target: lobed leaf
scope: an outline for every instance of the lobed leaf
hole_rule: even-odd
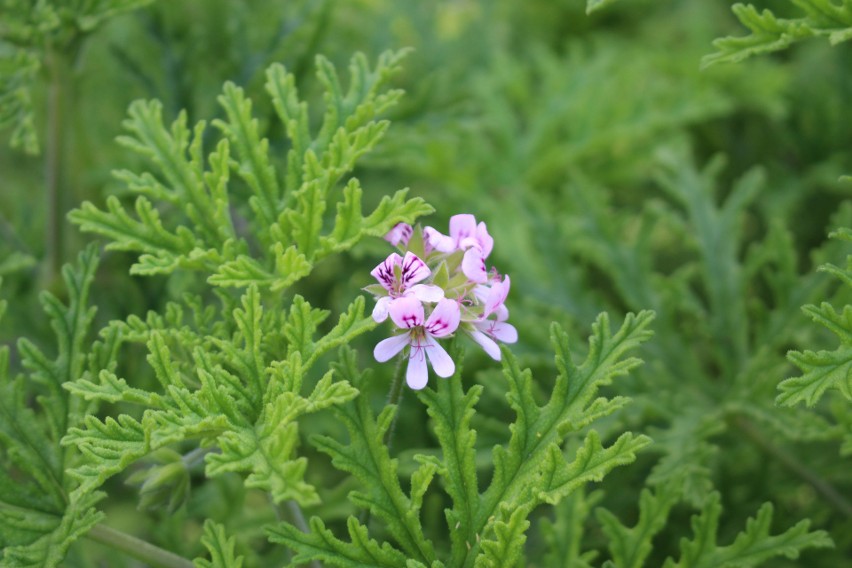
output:
[[[714,493],[708,498],[704,511],[692,518],[693,540],[681,539],[681,557],[676,563],[671,557],[666,560],[663,568],[708,568],[720,566],[729,566],[733,568],[742,568],[755,566],[773,557],[780,556],[795,559],[803,549],[815,547],[825,547],[834,546],[826,531],[809,532],[809,520],[802,521],[780,534],[771,536],[770,531],[773,507],[768,502],[762,506],[755,517],[747,521],[745,530],[740,533],[731,545],[721,546],[716,542],[719,519],[721,512],[720,497],[718,493]]]

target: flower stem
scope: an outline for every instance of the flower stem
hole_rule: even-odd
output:
[[[852,505],[832,484],[804,465],[793,456],[773,443],[756,427],[746,417],[738,416],[734,418],[734,422],[741,432],[753,443],[768,455],[776,460],[791,472],[811,485],[814,489],[826,502],[848,518],[852,518]]]
[[[399,405],[402,399],[403,389],[403,370],[405,367],[404,363],[408,357],[403,354],[398,359],[396,367],[387,400],[386,405],[396,405],[393,418],[385,436],[385,445],[389,453],[392,449],[393,439],[399,415]],[[365,509],[360,516],[359,521],[362,525],[367,525],[370,520],[371,514],[369,509]]]
[[[393,439],[399,415],[399,406],[401,402],[403,393],[403,375],[404,363],[407,358],[406,354],[399,356],[387,400],[386,405],[396,405],[393,418],[387,432],[385,442],[389,453],[392,447]]]
[[[62,193],[60,189],[63,151],[64,145],[64,115],[66,71],[67,62],[57,48],[49,46],[46,61],[50,80],[47,102],[47,131],[44,163],[46,215],[45,224],[45,255],[44,272],[46,280],[49,284],[59,272],[62,262],[63,251],[62,222]]]
[[[310,533],[310,529],[299,503],[294,500],[290,499],[278,505],[273,504],[273,508],[275,512],[276,516],[279,521],[288,516],[291,523],[304,533]],[[317,560],[313,560],[308,564],[313,568],[322,568],[322,565]]]
[[[102,524],[97,524],[86,534],[87,538],[105,545],[113,549],[120,551],[149,565],[161,568],[195,568],[194,563],[187,559],[133,536]]]

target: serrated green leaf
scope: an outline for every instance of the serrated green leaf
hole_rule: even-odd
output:
[[[778,556],[784,556],[792,559],[797,558],[803,549],[815,547],[828,547],[834,545],[826,532],[822,531],[808,532],[810,521],[802,521],[779,535],[770,535],[770,526],[772,518],[772,505],[766,502],[760,509],[756,517],[747,521],[745,530],[740,533],[731,545],[719,546],[716,541],[719,519],[722,510],[719,493],[713,493],[707,500],[704,511],[692,518],[693,540],[681,539],[681,558],[676,562],[670,557],[665,562],[665,568],[708,568],[722,566],[729,566],[733,568],[744,568],[758,565],[771,558]]]
[[[285,523],[267,527],[266,531],[271,541],[283,544],[298,552],[292,562],[296,564],[302,564],[315,560],[343,568],[396,568],[405,565],[407,556],[387,543],[380,545],[368,536],[367,528],[359,523],[353,516],[348,518],[347,525],[351,541],[345,542],[335,537],[319,518],[313,517],[310,521],[310,533],[304,533],[292,525]]]
[[[779,18],[767,8],[760,12],[754,5],[734,4],[731,9],[743,25],[751,32],[748,36],[719,38],[712,43],[718,52],[705,56],[702,60],[702,68],[718,63],[737,63],[751,56],[769,53],[782,50],[801,40],[817,36],[827,37],[832,45],[852,39],[852,3],[848,0],[840,0],[839,4],[831,0],[794,0],[792,3],[807,15],[799,18]]]
[[[614,564],[621,568],[641,568],[652,549],[652,539],[665,525],[670,509],[679,500],[680,492],[678,484],[670,484],[660,487],[654,495],[647,488],[642,491],[639,501],[639,518],[635,526],[628,527],[620,522],[615,515],[603,508],[596,509],[596,514],[609,541],[608,546]]]
[[[412,509],[412,501],[401,489],[397,473],[397,460],[391,459],[387,447],[383,442],[387,430],[390,426],[392,415],[388,410],[375,419],[366,397],[360,396],[354,402],[334,407],[334,413],[346,427],[349,434],[349,444],[324,436],[315,436],[310,439],[318,449],[332,457],[332,462],[336,468],[349,472],[361,481],[364,490],[351,493],[350,498],[355,504],[369,509],[372,514],[384,522],[389,532],[409,558],[419,559],[428,565],[436,559],[433,544],[423,534],[418,512]],[[351,357],[345,357],[335,367],[343,377],[359,376]]]
[[[203,529],[204,533],[200,540],[211,556],[210,560],[198,558],[193,561],[197,568],[241,568],[243,564],[243,557],[235,553],[235,538],[226,536],[225,527],[208,519],[204,523]]]

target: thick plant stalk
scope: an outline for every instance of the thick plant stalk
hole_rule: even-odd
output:
[[[98,542],[158,568],[194,568],[193,562],[171,552],[158,547],[148,542],[128,534],[109,527],[103,524],[98,524],[86,536],[91,540]]]

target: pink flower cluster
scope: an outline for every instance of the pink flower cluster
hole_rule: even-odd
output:
[[[495,269],[487,270],[485,261],[493,249],[493,240],[483,222],[477,223],[473,215],[461,214],[450,218],[448,237],[431,227],[422,228],[399,222],[384,238],[398,248],[403,255],[392,253],[370,273],[379,283],[364,288],[378,299],[371,317],[379,323],[390,318],[397,328],[396,334],[378,343],[373,351],[376,360],[384,363],[408,347],[407,385],[416,390],[424,388],[428,381],[427,359],[436,375],[447,378],[455,372],[455,363],[438,341],[460,331],[472,338],[490,356],[499,362],[501,354],[497,341],[512,343],[517,342],[517,330],[507,321],[509,313],[504,304],[510,288],[510,277],[500,275]]]

